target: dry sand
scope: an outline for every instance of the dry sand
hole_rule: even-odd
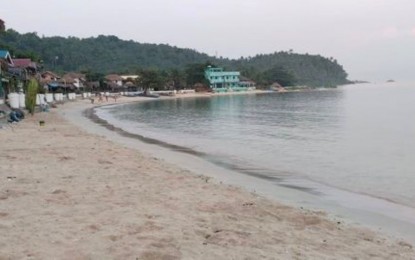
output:
[[[328,219],[325,213],[298,209],[280,204],[232,186],[221,184],[214,180],[203,176],[203,172],[193,173],[110,141],[103,137],[90,134],[70,123],[53,109],[47,115],[46,125],[41,127],[37,122],[45,117],[45,113],[31,116],[12,128],[0,129],[0,259],[415,259],[415,253],[411,245],[403,241],[391,239],[369,230],[335,222]]]

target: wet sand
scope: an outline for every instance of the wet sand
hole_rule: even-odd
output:
[[[367,229],[328,219],[326,213],[294,208],[205,176],[203,172],[191,172],[121,143],[114,142],[106,137],[94,134],[66,120],[64,116],[80,106],[87,108],[92,106],[88,100],[66,103],[50,112],[37,114],[10,128],[0,129],[0,231],[0,259],[260,259],[415,259],[415,253],[411,245],[403,240],[396,240]],[[133,101],[141,98],[120,98],[118,102]],[[39,126],[39,120],[45,120],[45,126]]]

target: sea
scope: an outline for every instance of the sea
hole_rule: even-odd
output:
[[[296,190],[318,196],[350,203],[344,196],[357,203],[368,198],[366,205],[373,205],[371,198],[377,202],[397,205],[399,209],[408,210],[405,219],[410,219],[415,207],[415,83],[390,83],[377,84],[359,84],[343,86],[333,89],[318,89],[309,91],[278,93],[274,92],[251,94],[169,99],[151,99],[147,102],[143,102],[100,107],[96,111],[97,115],[111,124],[146,140],[173,147],[176,151],[190,153],[218,166],[236,172],[241,175],[248,175],[259,181],[272,183],[274,188],[282,187]],[[380,207],[378,214],[384,211],[397,211],[387,207]],[[415,227],[415,214],[412,221]]]

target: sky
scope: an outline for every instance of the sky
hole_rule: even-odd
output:
[[[73,36],[83,38],[101,35],[114,35],[125,40],[132,40],[144,43],[162,43],[174,46],[193,49],[214,56],[233,58],[253,56],[257,54],[292,50],[297,53],[319,54],[326,57],[333,57],[345,68],[351,80],[366,80],[374,82],[382,82],[389,79],[405,81],[415,80],[415,0],[145,0],[69,0],[0,0],[0,18],[4,20],[7,28],[12,28],[20,33],[37,32],[39,36]]]

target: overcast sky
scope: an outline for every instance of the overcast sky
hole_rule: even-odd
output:
[[[37,32],[39,36],[74,36],[83,38],[100,35],[115,35],[122,39],[151,43],[164,43],[176,46],[189,48],[212,55],[234,58],[291,49],[299,53],[320,54],[324,56],[336,58],[349,74],[349,78],[376,81],[383,81],[388,79],[403,80],[415,80],[415,0],[145,0],[69,0],[1,0],[0,16],[6,23],[6,28],[12,28],[21,33],[30,32]]]

